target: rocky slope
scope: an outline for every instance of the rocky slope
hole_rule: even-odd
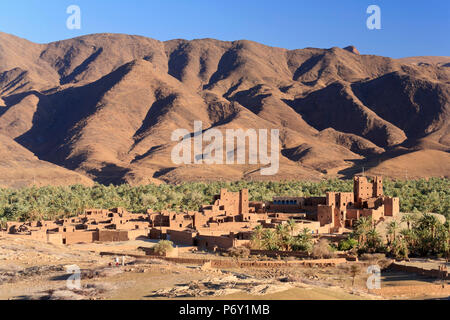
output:
[[[250,41],[225,42],[211,39],[159,41],[143,37],[117,34],[97,34],[46,44],[35,44],[8,34],[0,33],[0,127],[2,155],[13,158],[17,172],[0,163],[0,172],[3,177],[8,173],[5,185],[41,183],[52,184],[59,180],[65,183],[121,183],[178,182],[195,180],[284,179],[318,179],[329,176],[347,177],[363,169],[393,177],[405,177],[405,167],[408,177],[450,176],[450,98],[450,70],[446,62],[448,57],[422,57],[399,60],[370,55],[362,55],[352,46],[345,48],[288,50],[270,47]],[[175,143],[171,141],[172,130],[184,128],[192,132],[195,120],[203,122],[203,129],[280,129],[280,169],[276,176],[261,176],[261,165],[174,165],[170,156]],[[42,170],[48,173],[48,179],[23,174],[28,171]]]

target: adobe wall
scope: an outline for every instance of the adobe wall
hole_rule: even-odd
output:
[[[43,241],[47,241],[47,239],[46,230],[40,230],[38,231],[31,231],[30,233],[30,237],[34,240]]]
[[[221,189],[219,197],[211,208],[212,212],[216,212],[219,210],[224,210],[226,215],[236,215],[249,212],[249,202],[248,189],[244,189],[238,192],[230,192],[226,189]]]
[[[267,219],[271,217],[274,217],[278,219],[286,220],[290,220],[291,218],[296,219],[302,218],[306,218],[306,213],[289,213],[278,212],[274,213],[273,215],[273,213],[268,216],[266,215],[265,219]]]
[[[354,190],[355,200],[354,198],[355,203],[359,203],[364,200],[371,198],[377,198],[383,196],[383,186],[382,177],[378,176],[373,177],[373,182],[368,181],[367,177],[363,176],[354,176]]]
[[[385,215],[388,216],[395,216],[399,214],[400,210],[399,198],[397,198],[385,197],[384,201]]]
[[[166,239],[166,236],[167,228],[161,228],[157,227],[155,228],[151,228],[150,231],[149,235],[150,239]]]
[[[321,229],[321,225],[319,221],[315,221],[305,220],[303,221],[296,221],[296,227],[294,232],[294,236],[295,236],[303,232],[304,229],[307,228],[313,232],[315,234],[321,233],[322,227]]]
[[[297,204],[291,205],[273,204],[269,204],[267,208],[268,208],[269,212],[276,213],[274,212],[293,213],[303,213],[304,211],[302,206]]]
[[[60,233],[50,233],[46,235],[47,237],[47,241],[48,243],[59,244],[63,244],[63,235]]]
[[[305,208],[308,207],[312,206],[313,207],[320,205],[325,205],[326,203],[326,197],[306,197],[308,198],[304,198],[304,204]]]
[[[193,246],[194,244],[194,239],[197,235],[197,233],[193,232],[185,231],[171,230],[167,230],[169,236],[170,234],[170,241],[171,241],[176,244],[181,245]]]
[[[402,272],[414,273],[418,275],[434,278],[443,279],[450,279],[450,275],[447,271],[443,271],[435,269],[426,269],[418,267],[406,265],[399,264],[394,262],[389,267],[389,269]]]
[[[334,207],[332,206],[323,205],[319,205],[317,211],[317,218],[320,223],[320,227],[330,224],[334,224]]]
[[[128,231],[114,230],[99,230],[98,233],[98,241],[103,242],[112,242],[127,241],[129,240],[128,235]]]
[[[146,251],[146,256],[135,255],[131,254],[123,254],[108,252],[101,252],[100,256],[116,256],[125,255],[138,258],[144,258],[159,259],[182,264],[197,264],[201,265],[206,263],[210,263],[211,267],[219,268],[236,267],[271,267],[269,268],[280,267],[305,266],[309,267],[314,266],[333,266],[347,262],[346,258],[323,259],[284,261],[255,261],[245,260],[215,259],[188,258],[180,257],[164,257],[151,254],[150,250]]]
[[[140,229],[128,230],[128,239],[131,240],[135,240],[140,237],[148,237],[149,235],[149,229],[145,228],[147,229]]]
[[[339,208],[341,210],[345,210],[346,206],[348,205],[352,205],[354,201],[354,193],[350,192],[327,192],[326,195],[326,204],[329,206],[335,206]]]
[[[231,238],[232,237],[214,236],[198,235],[197,238],[197,246],[201,248],[214,249],[214,247],[217,247],[225,249],[231,248],[235,245],[234,244],[235,239]]]
[[[383,296],[415,296],[424,295],[431,296],[429,295],[442,296],[450,296],[450,285],[430,284],[427,285],[418,285],[398,286],[382,287],[379,289],[375,289],[367,290],[371,293],[376,294]]]
[[[251,230],[260,223],[254,222],[227,222],[225,223],[210,223],[208,228],[200,228],[197,230],[207,229],[211,231],[219,231],[223,233],[236,232],[243,230],[241,229],[246,229]]]
[[[194,228],[197,229],[203,227],[209,220],[210,216],[200,212],[196,212],[194,215],[193,222]]]
[[[309,254],[305,252],[288,251],[284,251],[264,250],[253,250],[254,249],[250,250],[250,255],[257,255],[270,257],[274,257],[278,256],[283,257],[292,257],[305,258],[309,257]]]
[[[255,213],[245,213],[241,215],[240,219],[245,222],[257,222],[260,220],[264,220],[268,218],[268,216],[267,214]]]
[[[6,222],[6,229],[7,233],[15,233],[18,227],[24,223],[18,222]]]
[[[97,232],[93,231],[81,231],[83,232],[78,232],[64,233],[63,236],[63,243],[67,245],[69,244],[84,243],[91,243],[95,241],[96,241],[97,236]]]

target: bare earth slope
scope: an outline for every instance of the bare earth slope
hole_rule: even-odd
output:
[[[15,188],[27,186],[31,183],[38,186],[49,185],[63,186],[64,185],[77,184],[92,185],[93,181],[87,177],[78,173],[38,159],[30,152],[10,138],[0,134],[0,154],[2,155],[0,159],[0,187],[15,187]]]
[[[284,179],[318,179],[329,176],[349,176],[365,168],[393,177],[404,177],[405,162],[412,177],[450,176],[448,161],[450,146],[450,70],[445,62],[448,57],[397,60],[371,55],[360,55],[355,47],[345,48],[288,50],[270,47],[250,41],[225,42],[211,39],[159,41],[142,37],[117,34],[97,34],[46,44],[35,44],[8,34],[0,33],[0,123],[1,145],[15,143],[21,152],[10,151],[8,156],[17,159],[14,165],[28,169],[42,166],[49,170],[65,170],[60,177],[67,183],[122,183],[177,182],[193,180]],[[276,176],[265,177],[260,175],[260,165],[173,165],[170,156],[174,143],[170,140],[173,129],[185,128],[192,132],[194,120],[201,120],[204,128],[280,129],[280,170]],[[26,178],[0,166],[0,174],[8,173],[9,185],[34,183],[53,184],[53,179]],[[18,161],[34,154],[37,158],[34,167]],[[26,148],[30,154],[21,156]]]

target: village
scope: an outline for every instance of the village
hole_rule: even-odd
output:
[[[235,192],[230,192],[223,188],[213,204],[201,206],[198,211],[189,211],[180,213],[168,211],[154,212],[150,209],[143,213],[129,213],[124,208],[106,209],[88,209],[83,213],[75,217],[52,221],[6,222],[6,234],[26,236],[31,239],[57,244],[70,244],[100,242],[111,242],[141,239],[154,239],[169,240],[177,245],[209,250],[226,249],[245,246],[249,244],[255,229],[259,226],[265,229],[274,229],[293,220],[296,224],[292,229],[294,235],[306,230],[314,237],[349,234],[356,222],[363,217],[369,217],[374,224],[391,219],[399,213],[399,199],[383,195],[383,177],[354,176],[354,191],[346,193],[328,191],[324,197],[275,197],[271,202],[249,202],[249,191],[245,189]]]
[[[2,240],[0,282],[5,298],[22,299],[112,299],[127,297],[151,299],[170,298],[236,297],[242,298],[260,296],[279,298],[284,297],[294,298],[309,297],[312,292],[317,299],[337,296],[341,299],[377,299],[411,297],[442,297],[448,295],[448,263],[442,256],[429,259],[401,257],[369,250],[363,253],[343,248],[330,252],[331,245],[349,241],[364,221],[373,228],[402,221],[398,198],[384,195],[382,176],[369,177],[360,175],[353,178],[353,192],[327,192],[323,197],[297,197],[277,196],[266,202],[251,202],[247,188],[233,193],[223,188],[210,204],[201,205],[198,211],[175,212],[164,210],[160,212],[131,213],[122,208],[106,209],[88,209],[77,216],[51,221],[8,222],[0,235]],[[267,233],[280,237],[280,230],[289,233],[289,239],[308,238],[309,249],[298,247],[255,247],[259,235]],[[68,266],[75,267],[80,269],[83,286],[73,291],[63,287]],[[393,248],[396,238],[388,233],[384,241]],[[381,286],[370,280],[377,278],[383,282]],[[368,239],[361,239],[361,245],[370,243]],[[24,296],[31,284],[33,291]],[[399,281],[399,276],[403,277],[408,281]]]

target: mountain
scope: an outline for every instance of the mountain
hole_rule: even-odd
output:
[[[252,180],[319,179],[329,177],[348,177],[363,170],[396,178],[405,177],[406,165],[409,177],[450,176],[450,103],[450,70],[445,62],[450,57],[425,57],[409,60],[359,54],[355,47],[320,49],[311,48],[292,50],[271,47],[246,40],[227,42],[210,39],[159,41],[143,37],[118,34],[96,34],[45,44],[38,44],[4,33],[0,33],[0,141],[17,170],[11,171],[0,163],[0,174],[7,174],[9,187],[19,183],[65,184],[98,182],[139,184],[169,182],[248,179]],[[183,128],[192,133],[194,121],[202,121],[204,129],[280,129],[280,167],[277,176],[264,176],[259,173],[263,165],[201,165],[191,164],[175,165],[171,160],[172,149],[178,143],[170,141],[173,130]],[[41,169],[60,179],[23,176],[19,168],[30,171]]]
[[[53,185],[57,186],[66,185],[68,180],[72,184],[83,184],[89,186],[95,184],[92,180],[85,176],[72,171],[38,159],[29,151],[8,137],[0,134],[0,153],[2,156],[0,159],[0,170],[1,174],[0,183],[0,187],[13,187],[18,188],[28,186],[31,184],[38,186]]]

